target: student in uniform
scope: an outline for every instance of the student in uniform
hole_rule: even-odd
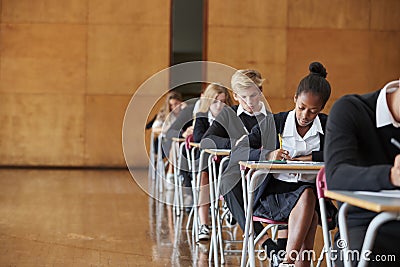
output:
[[[204,134],[224,107],[225,105],[230,107],[233,103],[230,91],[225,87],[217,83],[213,83],[208,85],[202,96],[197,115],[196,113],[193,134],[193,140],[198,143],[200,142]],[[199,240],[201,241],[210,239],[210,234],[208,225],[209,217],[208,218],[209,202],[208,171],[206,170],[201,171],[201,176],[199,197],[200,201],[199,212],[200,225]]]
[[[164,104],[161,108],[152,124],[152,129],[161,129],[162,135],[165,137],[170,128],[181,114],[182,110],[186,108],[187,104],[183,103],[182,95],[178,92],[174,91],[170,91],[167,95]],[[173,165],[168,163],[166,182],[166,189],[173,189]],[[161,145],[163,158],[171,153],[170,152],[171,143],[170,139],[165,139]],[[154,145],[155,148],[158,148],[158,139],[156,139]]]
[[[327,125],[325,154],[327,185],[330,190],[346,190],[355,191],[359,190],[374,191],[394,189],[400,189],[400,149],[391,143],[392,137],[400,141],[400,81],[396,80],[387,84],[384,88],[364,95],[347,95],[336,101],[331,110]],[[400,241],[400,221],[392,221],[384,224],[378,230],[370,258],[369,266],[400,266],[400,250],[398,245]],[[350,207],[348,213],[347,221],[349,233],[349,249],[361,251],[368,224],[377,214],[360,208]],[[375,261],[376,255],[395,255],[395,261]],[[336,266],[344,266],[338,254]],[[340,237],[338,232],[335,238],[337,241]],[[335,250],[339,250],[335,241]],[[358,263],[353,260],[353,264]]]
[[[181,109],[185,107],[185,105],[182,105],[182,97],[180,93],[174,91],[170,91],[167,95],[164,104],[158,113],[152,125],[152,128],[162,128],[162,131],[165,135],[168,130],[170,126],[176,119],[181,111]]]
[[[242,142],[246,141],[255,151],[255,155],[250,152],[251,160],[290,160],[313,161],[323,161],[324,132],[327,116],[321,113],[330,96],[331,88],[329,83],[326,79],[326,70],[320,62],[312,62],[309,67],[310,73],[301,80],[294,97],[295,109],[290,111],[274,114],[275,129],[277,133],[273,136],[277,149],[271,150],[271,145],[261,147],[262,136],[268,130],[262,124],[253,128],[251,134],[244,140],[238,143],[238,147],[243,146]],[[295,260],[293,252],[297,252],[300,256],[302,251],[313,248],[314,240],[318,219],[316,208],[315,175],[293,174],[271,174],[258,189],[254,202],[254,215],[277,221],[284,221],[288,223],[288,230],[280,230],[278,234],[278,245],[276,251],[272,251],[273,245],[266,243],[267,255],[273,259],[277,250],[286,250],[284,258],[272,263],[276,266],[280,261],[284,261],[278,266],[293,266],[296,261],[296,266],[310,266],[310,260],[304,259]],[[238,153],[239,148],[232,153]],[[280,134],[282,142],[278,139]]]
[[[268,116],[272,118],[271,113],[263,102],[262,89],[262,84],[264,80],[258,71],[249,69],[237,70],[231,78],[231,84],[234,99],[239,102],[239,105],[224,108],[204,135],[201,141],[201,148],[210,148],[229,149],[234,146],[241,137],[248,134],[253,127]],[[237,218],[231,207],[239,205],[243,211],[243,198],[237,199],[231,190],[234,186],[236,194],[242,196],[242,190],[240,182],[240,174],[237,162],[231,163],[232,157],[228,164],[228,168],[221,177],[221,184],[220,193],[223,195],[228,207],[239,224],[244,227],[245,222],[244,215]],[[230,175],[229,169],[235,169],[237,168],[239,175]],[[264,229],[260,223],[256,223],[255,226],[256,231]],[[200,233],[203,231],[209,233],[209,229],[205,226],[200,229]],[[268,240],[274,244],[272,240]],[[233,168],[230,167],[232,164]]]
[[[273,179],[269,179],[264,190],[260,187],[260,196],[255,199],[254,215],[278,221],[288,221],[286,253],[281,266],[287,266],[296,263],[296,266],[310,266],[310,259],[300,259],[294,260],[295,252],[301,255],[304,250],[312,250],[318,221],[316,192],[315,187],[316,175],[282,173],[273,175]],[[294,98],[295,107],[292,111],[278,113],[274,115],[277,134],[281,136],[281,147],[268,154],[267,159],[272,160],[323,161],[324,134],[327,115],[321,113],[330,96],[331,90],[330,83],[326,80],[327,72],[323,65],[318,62],[314,62],[309,65],[310,74],[303,78],[300,82]],[[282,237],[286,236],[285,232],[280,230]]]

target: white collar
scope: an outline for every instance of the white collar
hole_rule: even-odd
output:
[[[244,113],[250,116],[256,116],[262,114],[265,116],[267,116],[267,112],[264,104],[261,100],[260,102],[261,107],[260,111],[252,113],[247,112],[249,111],[244,110],[244,108],[239,104],[237,111],[237,116],[238,116],[243,113]]]
[[[286,119],[283,134],[282,132],[282,137],[298,136],[297,135],[296,124],[295,119],[296,121],[295,114],[295,110],[291,110],[293,111],[290,111]],[[316,117],[313,122],[311,127],[307,132],[303,139],[305,139],[310,136],[313,136],[319,133],[324,134],[321,123],[318,115]]]
[[[209,109],[208,114],[208,121],[210,125],[212,124],[215,119],[215,117],[213,116],[211,111]]]
[[[393,81],[385,85],[383,89],[382,88],[377,99],[376,114],[376,124],[377,128],[392,124],[394,127],[399,128],[400,126],[400,122],[395,121],[394,117],[391,113],[387,104],[387,96],[386,98],[387,93],[391,93],[397,90],[398,86],[397,87],[393,87],[396,83],[398,84],[399,83],[398,79],[397,81]]]

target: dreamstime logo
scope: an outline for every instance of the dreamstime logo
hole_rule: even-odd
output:
[[[347,241],[343,239],[339,239],[335,242],[337,243],[337,247],[340,249],[344,249],[348,247]]]
[[[368,262],[372,261],[379,262],[396,262],[396,255],[373,255],[371,250],[366,250],[361,252],[358,250],[354,250],[348,249],[348,244],[346,240],[342,239],[338,239],[336,242],[336,245],[339,250],[333,249],[330,250],[330,258],[333,262],[337,260],[344,261],[359,262],[360,260],[364,260]],[[300,252],[295,250],[291,250],[287,258],[293,261],[316,261],[316,252],[313,250],[304,250]],[[265,261],[267,258],[267,253],[264,249],[257,252],[257,258],[261,261]],[[279,259],[281,261],[285,258],[286,252],[282,250],[275,254]],[[276,253],[273,250],[272,254]]]
[[[146,146],[146,140],[145,125],[150,120],[149,115],[153,110],[155,105],[169,91],[185,84],[198,83],[208,84],[211,83],[217,83],[227,88],[231,88],[231,77],[237,70],[229,66],[214,62],[198,61],[175,65],[165,69],[155,74],[141,84],[132,97],[125,114],[122,132],[123,151],[125,160],[132,177],[141,188],[149,195],[161,201],[171,203],[170,201],[165,200],[161,194],[163,190],[159,187],[164,178],[163,170],[165,162],[158,162],[152,159],[149,153],[155,153]],[[149,176],[143,177],[143,166],[149,163]],[[169,154],[167,153],[167,162],[171,164],[172,160],[168,158]],[[268,105],[267,101],[263,98],[263,102]],[[177,177],[179,182],[181,177]],[[186,167],[185,171],[190,170]],[[191,188],[186,189],[191,190]]]

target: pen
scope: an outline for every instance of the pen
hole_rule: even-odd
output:
[[[279,140],[279,146],[280,144],[279,148],[282,149],[282,136],[279,132],[278,136]]]
[[[395,139],[396,138],[391,138],[391,143],[397,147],[399,150],[400,148],[400,142]]]

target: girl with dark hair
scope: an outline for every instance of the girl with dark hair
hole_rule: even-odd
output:
[[[310,266],[310,259],[296,259],[296,255],[302,255],[303,250],[312,250],[318,219],[315,186],[316,175],[310,175],[291,173],[274,174],[259,188],[255,198],[254,215],[278,221],[288,221],[288,229],[278,231],[278,247],[287,251],[280,266],[295,266],[306,266]],[[327,119],[327,115],[320,113],[324,107],[330,96],[331,90],[330,83],[326,80],[327,72],[323,65],[318,62],[312,62],[309,67],[310,73],[301,80],[294,96],[295,109],[290,111],[274,114],[275,125],[277,134],[277,149],[266,154],[266,160],[323,161],[324,132]],[[251,140],[260,140],[262,132],[259,127],[255,127],[247,138]],[[250,142],[250,144],[258,142]]]

